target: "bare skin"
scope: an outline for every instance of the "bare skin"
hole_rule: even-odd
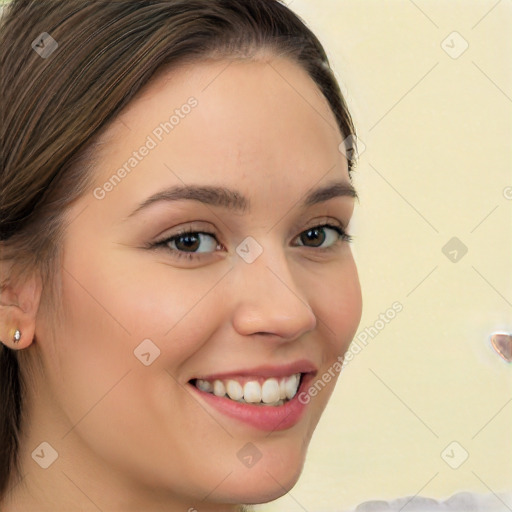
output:
[[[2,508],[5,512],[56,511],[235,511],[240,503],[262,503],[278,498],[293,486],[301,473],[309,441],[336,383],[335,377],[308,404],[300,421],[290,428],[269,433],[223,414],[191,391],[189,381],[198,376],[308,360],[322,376],[347,349],[360,321],[362,304],[357,271],[349,243],[338,238],[334,230],[324,227],[316,247],[300,234],[325,223],[347,226],[354,210],[354,198],[344,194],[303,209],[300,204],[307,192],[335,181],[350,185],[346,160],[338,148],[342,138],[327,102],[306,72],[286,59],[204,62],[163,74],[145,88],[106,132],[93,190],[79,199],[66,214],[70,222],[63,241],[62,304],[65,319],[52,334],[49,319],[40,302],[41,290],[37,280],[6,290],[1,325],[18,326],[24,335],[16,349],[32,351],[44,367],[44,376],[37,375],[27,405],[28,425],[20,448],[24,479],[13,488]],[[250,202],[250,209],[238,212],[192,200],[159,201],[129,216],[148,197],[171,186],[190,184],[221,186],[236,190]],[[198,102],[160,142],[143,159],[113,187],[103,186],[146,141],[149,134],[192,96]],[[203,234],[194,260],[174,256],[183,242],[151,249],[146,245],[176,234],[183,227]],[[46,470],[38,466],[31,454],[44,440],[58,452],[58,458]],[[250,264],[240,257],[235,248],[250,235],[264,251]],[[133,352],[147,338],[161,351],[153,363],[145,367]],[[257,447],[262,457],[251,469],[242,464],[237,453],[250,441]]]

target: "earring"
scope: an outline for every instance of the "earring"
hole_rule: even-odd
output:
[[[15,329],[13,336],[13,343],[15,343],[15,344],[19,342],[21,338],[21,333],[19,329]]]

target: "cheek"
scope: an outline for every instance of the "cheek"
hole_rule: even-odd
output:
[[[317,314],[317,329],[323,333],[322,339],[326,345],[323,347],[326,358],[332,359],[344,354],[356,332],[361,318],[362,310],[362,301],[361,290],[356,266],[354,261],[351,257],[335,270],[329,270],[322,279],[315,280],[308,289],[312,290],[310,305]]]
[[[157,345],[161,352],[159,357],[156,361],[157,365],[172,371],[179,367],[206,344],[222,320],[221,303],[215,286],[221,276],[208,268],[191,270],[179,269],[163,264],[157,264],[153,261],[148,263],[145,271],[139,271],[136,276],[125,282],[121,299],[122,308],[119,313],[125,324],[130,327],[132,351],[143,340],[149,338]],[[126,275],[135,268],[140,268],[142,264],[127,264]]]
[[[190,422],[204,426],[204,412],[183,391],[172,376],[179,373],[179,367],[211,337],[210,331],[218,320],[214,299],[203,300],[219,278],[195,275],[160,265],[148,265],[146,272],[132,262],[125,264],[120,257],[115,267],[110,265],[110,272],[105,272],[106,264],[89,256],[87,265],[81,257],[64,262],[62,297],[65,311],[65,321],[58,339],[58,359],[51,374],[59,376],[53,387],[58,390],[58,401],[74,430],[93,450],[120,464],[142,467],[147,463],[147,453],[158,454],[160,467],[168,466],[169,462],[162,454],[179,452],[177,443],[183,438],[174,439],[171,433],[191,430]],[[133,353],[144,339],[151,339],[161,353],[150,366],[144,366]],[[129,444],[137,444],[141,450],[135,450],[132,459],[123,453]],[[195,428],[198,438],[204,434],[199,427]],[[176,415],[176,410],[189,412],[183,415]],[[188,454],[182,453],[179,457],[186,458]],[[113,428],[105,429],[106,424]]]
[[[63,277],[67,284],[66,301],[70,308],[74,331],[80,333],[93,332],[104,340],[108,339],[109,349],[125,353],[128,359],[134,357],[133,351],[146,339],[152,340],[161,352],[160,364],[170,368],[184,360],[197,350],[209,336],[210,318],[218,320],[216,302],[206,297],[220,277],[207,269],[180,269],[155,261],[155,255],[142,255],[134,250],[129,255],[124,247],[120,253],[106,254],[104,258],[78,254],[66,264],[73,274],[73,279],[65,273]],[[86,283],[83,287],[79,283]]]
[[[315,412],[313,421],[309,426],[309,434],[311,436],[322,412],[325,408],[341,374],[341,365],[340,360],[345,354],[357,330],[361,318],[362,308],[361,290],[355,261],[351,258],[340,264],[336,270],[330,268],[321,276],[315,276],[314,282],[310,283],[306,289],[313,290],[309,296],[310,304],[317,316],[317,328],[319,332],[317,353],[322,357],[318,373],[302,394],[302,399],[306,400]]]
[[[56,369],[49,375],[58,375],[61,382],[56,384],[62,397],[63,406],[72,424],[77,421],[133,366],[133,348],[131,348],[133,338],[130,334],[130,326],[120,314],[119,296],[115,302],[108,292],[109,284],[102,272],[95,272],[94,262],[90,260],[88,265],[76,266],[68,260],[64,265],[62,277],[62,305],[64,312],[64,322],[56,333]],[[63,388],[62,382],[67,383]]]

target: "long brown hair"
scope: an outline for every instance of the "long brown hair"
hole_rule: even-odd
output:
[[[182,63],[211,58],[252,58],[261,50],[290,58],[307,71],[329,103],[343,138],[355,135],[352,120],[321,43],[296,14],[277,0],[14,0],[6,6],[0,26],[1,133],[0,138],[0,261],[10,270],[0,277],[0,292],[9,283],[37,273],[43,281],[43,298],[54,305],[58,298],[57,275],[61,237],[65,227],[63,215],[70,204],[89,189],[99,137],[116,116],[157,72]],[[27,385],[26,367],[28,350],[15,351],[0,343],[0,500],[5,493],[13,475],[20,476],[18,453]],[[354,163],[349,156],[349,172]]]

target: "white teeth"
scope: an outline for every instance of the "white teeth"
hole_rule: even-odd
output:
[[[279,379],[273,378],[266,379],[261,386],[257,380],[246,382],[243,387],[237,380],[229,379],[224,381],[217,379],[212,382],[202,379],[197,379],[195,384],[197,388],[204,392],[212,393],[219,397],[225,397],[226,395],[232,400],[254,404],[279,406],[291,399],[296,395],[300,381],[300,374],[295,374],[288,377]]]
[[[299,382],[300,375],[295,374],[285,380],[285,386],[286,396],[288,399],[292,399],[295,395],[297,391]]]
[[[270,378],[265,381],[261,389],[261,400],[265,403],[270,404],[268,403],[273,403],[279,401],[280,397],[280,387],[278,382],[275,378]]]
[[[206,392],[211,392],[213,391],[213,387],[211,383],[205,380],[198,379],[196,384],[199,389]]]
[[[251,403],[257,403],[261,401],[261,387],[258,382],[254,381],[248,381],[244,386],[244,401]]]
[[[281,379],[279,382],[280,394],[280,399],[282,400],[286,399],[286,392],[285,383],[285,379]]]
[[[215,380],[213,384],[213,392],[216,396],[223,397],[224,397],[226,393],[226,390],[225,386],[223,382],[219,380]]]
[[[226,383],[226,390],[228,395],[232,400],[236,400],[237,401],[243,398],[244,396],[244,391],[241,385],[241,384],[234,380],[228,380]]]

